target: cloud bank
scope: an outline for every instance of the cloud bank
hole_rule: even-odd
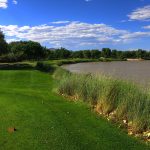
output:
[[[150,25],[146,26],[142,27],[145,29],[150,29]]]
[[[135,10],[130,14],[128,16],[130,20],[146,21],[150,21],[150,5],[146,5],[148,6],[145,6],[141,8],[139,8]]]
[[[67,24],[62,24],[58,26],[48,25],[47,24],[35,26],[21,26],[21,27],[17,25],[7,25],[9,26],[0,25],[0,27],[5,34],[8,42],[16,40],[31,40],[39,42],[42,44],[47,43],[54,47],[61,47],[59,46],[69,47],[92,46],[97,46],[97,47],[103,44],[119,44],[129,42],[138,38],[149,37],[150,37],[150,32],[130,32],[126,30],[120,30],[105,24],[93,24],[81,22],[71,22]]]

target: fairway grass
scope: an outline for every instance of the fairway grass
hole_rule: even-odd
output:
[[[76,103],[68,101],[54,93],[53,90],[57,83],[53,80],[51,75],[37,71],[27,71],[23,70],[21,71],[0,71],[0,139],[0,150],[146,150],[150,149],[149,147],[137,140],[128,136],[119,129],[105,120],[99,117],[95,114],[91,112],[90,108],[85,104],[80,102],[76,102]],[[12,133],[8,133],[8,128],[12,128],[12,127],[16,128],[16,131]]]

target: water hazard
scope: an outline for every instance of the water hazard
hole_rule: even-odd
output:
[[[87,73],[102,74],[115,77],[118,78],[125,79],[140,83],[144,84],[149,86],[150,82],[150,61],[118,61],[114,62],[105,62],[87,63],[83,63],[64,65],[63,68],[64,68],[71,71],[72,72],[83,73]]]

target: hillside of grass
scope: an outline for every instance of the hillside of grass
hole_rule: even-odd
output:
[[[20,70],[12,71],[0,71],[0,80],[1,78],[0,87],[0,150],[47,150],[49,149],[54,150],[121,150],[147,150],[150,148],[133,138],[129,137],[119,129],[105,120],[99,117],[95,114],[91,112],[90,108],[82,102],[78,102],[74,103],[63,98],[53,93],[56,86],[56,82],[50,74],[37,71],[33,70],[28,71],[26,70]],[[15,127],[16,131],[12,132],[8,130]]]

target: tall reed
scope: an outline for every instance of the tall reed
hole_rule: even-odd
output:
[[[114,79],[110,77],[101,76],[89,74],[73,74],[68,71],[59,68],[54,72],[54,77],[58,79],[59,83],[58,84],[58,92],[63,95],[75,97],[84,101],[85,102],[90,103],[101,113],[105,115],[109,115],[113,112],[115,114],[115,118],[117,121],[121,121],[125,119],[129,124],[131,124],[133,132],[137,133],[145,131],[150,130],[150,97],[149,92],[144,90],[138,86],[133,83],[131,83],[127,81],[123,81],[118,79]]]

